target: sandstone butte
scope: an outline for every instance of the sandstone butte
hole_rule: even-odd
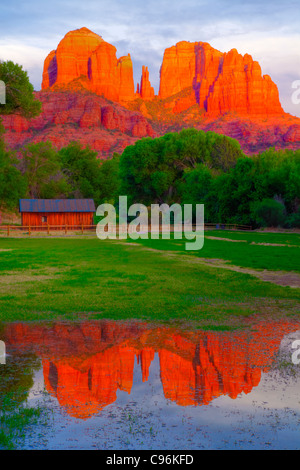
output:
[[[108,99],[117,102],[127,102],[136,98],[134,87],[133,70],[132,61],[130,55],[117,58],[116,54],[117,50],[114,46],[104,41],[103,38],[84,27],[77,30],[68,32],[58,45],[56,50],[51,51],[45,60],[43,74],[42,89],[70,85],[76,86],[76,82],[82,83],[83,87],[99,95],[103,95]],[[144,96],[151,94],[151,86],[147,80],[147,69],[143,66],[141,82],[141,90],[143,90]]]
[[[298,149],[300,140],[300,119],[284,112],[280,103],[278,88],[268,75],[263,75],[259,63],[248,54],[242,55],[235,49],[222,53],[204,42],[192,42],[182,41],[165,50],[160,71],[159,91],[156,95],[149,79],[148,66],[143,65],[140,82],[134,87],[133,66],[130,54],[117,58],[116,48],[88,29],[82,28],[67,33],[57,46],[45,59],[43,73],[42,90],[35,93],[42,104],[42,115],[29,121],[17,115],[3,116],[3,123],[6,130],[5,140],[9,147],[16,149],[27,143],[49,140],[58,148],[68,144],[72,140],[77,140],[84,146],[88,145],[98,153],[99,158],[107,158],[115,151],[120,152],[141,137],[153,137],[185,127],[214,131],[238,139],[245,153],[250,154],[265,150],[269,147]]]
[[[2,335],[5,339],[8,352],[13,348],[24,354],[33,353],[42,360],[45,387],[50,394],[54,396],[69,415],[85,420],[117,400],[118,389],[130,394],[133,387],[133,379],[135,363],[140,368],[143,383],[149,380],[149,370],[156,354],[159,359],[160,375],[164,396],[181,406],[199,406],[206,405],[219,396],[226,395],[234,399],[241,393],[249,393],[260,383],[262,372],[267,373],[275,358],[283,337],[297,329],[297,324],[286,321],[273,322],[271,331],[268,322],[259,321],[251,331],[241,330],[230,334],[213,332],[187,332],[165,327],[150,327],[146,324],[137,323],[120,324],[112,321],[95,322],[91,321],[79,325],[55,324],[51,326],[23,324],[6,325]]]
[[[262,75],[261,68],[258,62],[253,60],[249,54],[241,55],[235,48],[226,53],[222,53],[212,47],[208,43],[200,42],[194,43],[183,41],[165,50],[160,73],[160,81],[159,98],[164,99],[181,92],[185,89],[191,88],[190,102],[186,101],[185,106],[190,106],[197,103],[200,108],[209,116],[218,116],[230,112],[235,112],[239,115],[264,115],[280,115],[284,113],[279,100],[279,93],[277,87],[268,75]]]

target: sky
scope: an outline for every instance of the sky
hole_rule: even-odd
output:
[[[55,48],[66,33],[72,30],[85,27],[102,36],[104,40],[117,47],[117,58],[130,53],[133,62],[135,85],[140,79],[143,64],[148,66],[151,82],[157,94],[159,87],[159,72],[163,57],[164,50],[182,40],[194,42],[199,41],[207,42],[223,53],[235,47],[241,55],[247,53],[260,63],[263,74],[269,74],[278,87],[281,104],[286,112],[300,117],[300,99],[292,99],[297,91],[294,86],[300,86],[300,25],[299,0],[284,1],[280,0],[210,0],[138,0],[51,0],[46,3],[35,0],[11,0],[7,2],[1,1],[0,60],[11,60],[23,66],[36,90],[41,90],[41,84],[44,58]]]

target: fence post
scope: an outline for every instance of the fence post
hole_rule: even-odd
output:
[[[47,232],[49,236],[49,223],[47,226]]]
[[[10,234],[10,227],[8,224],[7,229],[7,235],[9,238]]]
[[[65,226],[65,234],[67,234],[67,223]]]
[[[30,224],[28,228],[29,232],[29,237],[31,234],[31,229]]]
[[[81,227],[82,231],[82,235],[83,233],[83,223]]]

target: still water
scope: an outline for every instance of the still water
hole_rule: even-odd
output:
[[[293,342],[300,339],[300,325],[294,322],[282,321],[272,322],[260,321],[249,327],[231,331],[203,331],[153,325],[139,322],[88,321],[80,323],[53,323],[49,324],[19,323],[5,324],[1,331],[1,340],[5,342],[6,352],[5,364],[0,364],[0,391],[2,397],[13,392],[14,388],[21,387],[25,390],[24,405],[32,407],[39,407],[46,411],[46,421],[24,430],[26,436],[18,448],[31,449],[168,449],[300,449],[300,366],[292,362]]]

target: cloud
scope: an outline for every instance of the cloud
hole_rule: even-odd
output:
[[[46,56],[50,51],[45,48],[36,47],[34,46],[24,45],[23,43],[17,42],[7,44],[6,42],[0,40],[0,60],[6,61],[10,60],[20,65],[22,65],[23,69],[27,71],[30,80],[36,90],[39,90],[41,86],[43,63]]]

